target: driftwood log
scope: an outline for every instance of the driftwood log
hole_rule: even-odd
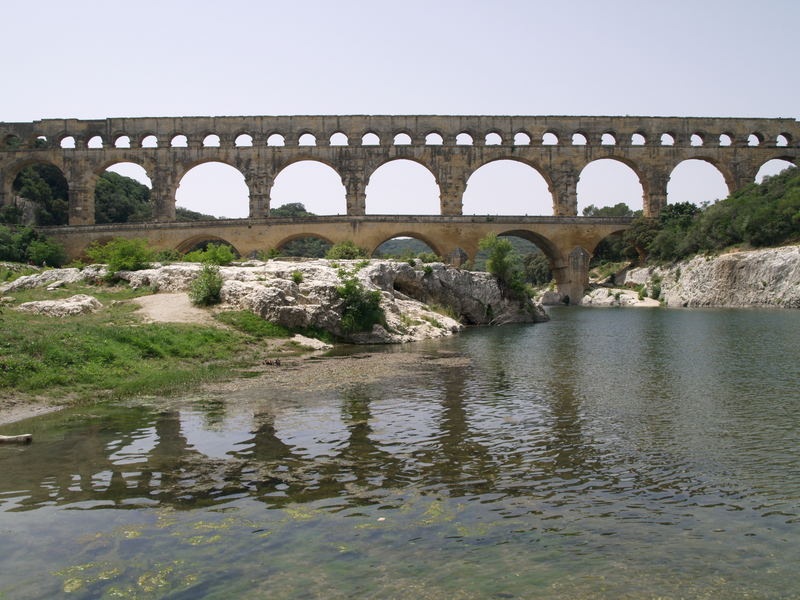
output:
[[[0,444],[7,443],[19,443],[26,444],[32,442],[32,434],[21,434],[23,435],[6,436],[0,435]]]

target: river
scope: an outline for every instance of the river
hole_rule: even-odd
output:
[[[261,384],[235,392],[77,408],[24,422],[36,439],[30,446],[0,446],[0,598],[405,598],[424,599],[551,598],[646,598],[761,599],[800,597],[800,312],[772,310],[552,309],[550,323],[477,329],[444,340],[368,350],[390,361],[400,352],[422,353],[427,359],[393,379],[314,390],[284,390]],[[0,427],[0,433],[18,432],[20,424]]]

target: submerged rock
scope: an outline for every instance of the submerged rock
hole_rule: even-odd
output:
[[[35,301],[20,304],[16,309],[20,310],[48,316],[61,317],[94,312],[103,306],[95,297],[82,294],[78,294],[68,298],[57,300]]]

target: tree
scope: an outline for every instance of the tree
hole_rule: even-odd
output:
[[[486,270],[496,277],[501,288],[513,295],[523,296],[525,292],[522,269],[519,256],[514,250],[512,243],[506,238],[502,238],[493,233],[480,240],[479,248],[487,252]]]
[[[334,244],[326,254],[326,259],[345,259],[343,260],[365,258],[369,255],[366,250],[355,245],[354,241],[348,240],[335,244]]]
[[[641,215],[641,211],[634,211],[629,208],[627,204],[623,203],[619,203],[613,206],[597,207],[594,205],[590,205],[584,208],[582,212],[583,216],[595,216],[618,217],[622,217],[637,216]]]
[[[60,170],[52,165],[41,163],[27,166],[20,171],[14,180],[12,188],[15,194],[36,203],[36,224],[41,225],[62,225],[68,223],[68,186],[66,180]]]
[[[152,217],[152,211],[150,201],[150,189],[136,180],[109,171],[100,174],[95,187],[95,223],[118,223],[147,221]]]

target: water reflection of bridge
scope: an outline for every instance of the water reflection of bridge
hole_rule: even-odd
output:
[[[469,402],[469,379],[462,368],[446,368],[431,388],[439,391],[410,398],[411,405],[394,405],[378,388],[358,387],[342,391],[334,403],[291,411],[263,410],[245,413],[232,406],[227,412],[223,405],[207,406],[205,414],[190,410],[170,410],[154,414],[146,409],[113,410],[57,437],[37,433],[37,442],[22,452],[9,453],[0,460],[5,476],[0,483],[0,496],[12,504],[5,509],[30,510],[46,505],[92,508],[139,508],[149,506],[167,506],[180,509],[225,503],[235,494],[243,494],[273,507],[339,497],[345,505],[371,504],[390,497],[385,493],[418,484],[456,497],[489,493],[528,494],[531,489],[519,486],[519,474],[524,471],[527,480],[560,478],[554,471],[564,466],[553,458],[561,451],[547,443],[547,436],[520,449],[517,438],[498,442],[490,431],[481,431],[481,408]],[[548,435],[569,435],[571,444],[579,443],[580,423],[571,404],[563,415],[543,413],[543,428],[554,428]],[[229,436],[214,432],[240,427],[243,420],[248,423]],[[191,424],[203,415],[204,428]]]

